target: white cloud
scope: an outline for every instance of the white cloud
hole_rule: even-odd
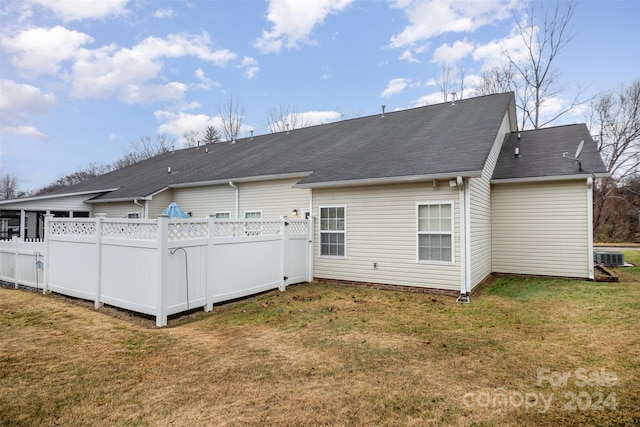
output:
[[[443,96],[441,92],[438,92],[426,95],[425,95],[412,102],[412,107],[417,107],[440,103],[444,102]]]
[[[153,15],[156,18],[160,18],[158,19],[165,18],[169,18],[174,16],[175,12],[172,8],[168,7],[164,8],[161,8],[156,10]]]
[[[296,48],[300,43],[309,44],[315,43],[309,37],[314,27],[318,24],[322,24],[327,15],[336,14],[344,10],[353,0],[318,0],[310,2],[295,0],[270,0],[267,18],[272,24],[272,31],[264,31],[261,36],[254,41],[254,46],[262,53],[278,53],[283,47],[290,48]]]
[[[173,112],[165,110],[158,110],[154,112],[155,119],[162,123],[157,127],[157,133],[162,134],[168,134],[181,139],[185,132],[192,131],[200,132],[208,126],[213,126],[219,129],[220,121],[219,117],[211,117],[204,114],[191,114],[183,112]]]
[[[404,49],[401,59],[416,62],[410,51],[416,52],[416,47],[424,49],[420,44],[434,37],[448,33],[471,33],[481,27],[510,17],[510,0],[476,1],[454,2],[447,0],[419,0],[415,1],[403,0],[392,3],[391,7],[403,9],[410,23],[400,33],[392,36],[390,40],[390,47]]]
[[[219,87],[220,83],[209,78],[205,74],[204,70],[198,68],[195,72],[195,77],[201,82],[195,85],[198,89],[208,90],[214,87]]]
[[[78,58],[73,68],[72,95],[79,98],[89,97],[106,98],[118,93],[119,98],[127,102],[153,102],[149,91],[156,90],[161,91],[156,100],[165,99],[178,99],[186,88],[182,83],[173,82],[165,85],[150,85],[145,89],[146,83],[159,77],[164,65],[162,60],[166,58],[177,58],[187,56],[192,56],[222,67],[236,58],[236,54],[225,49],[213,50],[207,33],[198,36],[186,34],[171,34],[165,38],[149,37],[131,48],[119,48],[114,45],[105,46],[94,50],[83,49],[77,54]]]
[[[3,117],[16,113],[21,114],[27,112],[48,113],[55,104],[55,96],[51,93],[43,93],[39,88],[26,84],[17,83],[11,80],[2,79],[0,82],[0,92],[2,95],[0,98],[0,111]]]
[[[36,4],[49,9],[61,19],[65,22],[86,19],[101,19],[113,16],[123,15],[128,13],[126,6],[129,0],[112,0],[90,1],[68,0],[30,0],[32,4]]]
[[[84,45],[95,41],[91,36],[59,26],[51,28],[33,28],[20,32],[14,37],[2,38],[1,42],[6,51],[14,54],[12,61],[13,65],[28,74],[54,74],[58,72],[62,62],[72,59],[78,50]]]
[[[33,113],[40,114],[48,113],[55,106],[55,96],[51,93],[43,93],[39,88],[26,84],[17,83],[11,80],[2,79],[0,82],[0,92],[2,95],[0,98],[0,126],[3,132],[8,132],[17,135],[41,139],[46,139],[46,136],[36,128],[27,124],[28,116]]]
[[[338,112],[332,111],[309,111],[300,113],[303,119],[303,122],[310,126],[322,124],[331,122],[339,120],[342,116],[342,114]]]
[[[528,51],[519,31],[514,27],[509,36],[501,39],[494,40],[486,44],[478,46],[474,51],[472,56],[475,61],[482,62],[481,71],[487,71],[498,66],[507,65],[509,61],[505,55],[506,51],[515,63],[525,63],[528,59]],[[532,40],[536,39],[538,27],[529,30],[534,32]]]
[[[242,61],[238,67],[244,70],[243,74],[245,78],[249,79],[253,79],[259,70],[258,63],[254,58],[250,57],[244,57]]]
[[[432,62],[440,64],[454,64],[456,63],[474,51],[474,44],[465,40],[463,41],[457,41],[450,45],[446,43],[437,48],[434,52]]]
[[[391,80],[388,85],[382,93],[381,96],[387,98],[400,93],[406,88],[410,81],[410,80],[403,78],[397,78]]]

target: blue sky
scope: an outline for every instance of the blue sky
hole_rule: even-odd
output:
[[[37,0],[2,1],[0,8],[0,173],[17,176],[20,190],[38,189],[93,162],[111,163],[126,154],[131,140],[160,133],[176,138],[176,148],[180,148],[183,132],[219,125],[219,108],[232,96],[245,110],[243,135],[268,133],[269,112],[282,105],[305,115],[310,122],[317,123],[378,113],[383,103],[388,111],[441,102],[443,97],[435,84],[445,63],[453,67],[455,80],[465,73],[464,97],[472,96],[480,74],[490,66],[505,60],[501,52],[504,48],[517,57],[521,46],[515,31],[515,18],[523,15],[528,4],[519,0],[450,1],[442,0],[295,0],[193,1],[109,0],[101,1]],[[571,26],[574,37],[557,63],[564,91],[546,104],[549,113],[566,105],[581,88],[585,99],[603,91],[614,89],[640,78],[640,3],[636,0],[591,1],[579,0]],[[585,109],[579,109],[554,124],[585,122]],[[535,3],[536,7],[554,5],[547,1]]]

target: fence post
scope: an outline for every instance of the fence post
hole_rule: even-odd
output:
[[[14,256],[15,254],[14,267],[14,285],[15,289],[18,289],[19,285],[19,239],[17,236],[13,236],[12,241],[15,245],[15,249]]]
[[[156,326],[161,327],[167,325],[167,294],[168,262],[168,229],[169,219],[168,215],[163,214],[158,217],[157,241],[158,259],[158,275],[157,304]]]
[[[213,308],[214,282],[214,249],[215,227],[215,215],[210,215],[207,219],[207,223],[208,241],[205,254],[206,263],[205,282],[205,290],[206,302],[205,311],[210,312]]]
[[[307,220],[307,230],[308,234],[307,245],[307,282],[312,282],[314,277],[314,224],[313,217],[309,216]]]
[[[287,260],[288,238],[288,226],[289,224],[288,219],[286,216],[281,219],[281,227],[282,231],[281,236],[282,236],[281,255],[281,276],[282,280],[278,290],[282,291],[286,291],[287,271]]]
[[[50,264],[51,253],[50,244],[50,222],[53,217],[54,219],[54,214],[45,214],[44,236],[45,240],[44,258],[45,258],[44,274],[43,283],[43,294],[46,294],[48,292]]]
[[[103,213],[99,213],[95,215],[95,219],[96,233],[95,238],[96,250],[95,254],[96,258],[97,273],[96,282],[96,292],[94,304],[95,308],[99,308],[103,306],[101,299],[102,287],[102,247],[103,221],[107,215]]]

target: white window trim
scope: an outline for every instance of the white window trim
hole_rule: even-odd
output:
[[[260,218],[258,218],[258,219],[262,219],[263,213],[263,211],[261,210],[248,210],[243,212],[243,219],[249,220],[253,219],[257,219],[257,218],[248,218],[245,216],[249,213],[258,213],[260,214]]]
[[[439,265],[455,265],[455,228],[456,224],[455,219],[455,202],[452,200],[446,200],[444,201],[428,201],[416,203],[415,214],[415,228],[416,242],[415,246],[416,254],[416,262],[420,264]],[[421,260],[419,250],[419,238],[420,234],[448,234],[443,232],[437,233],[419,232],[419,207],[427,205],[451,205],[451,231],[449,232],[451,236],[451,261]]]
[[[347,205],[322,205],[318,207],[318,253],[320,258],[337,259],[347,259],[347,232],[348,228],[347,219],[348,216],[347,211]],[[321,236],[323,231],[330,232],[342,232],[344,235],[344,256],[328,255],[322,255],[322,240]],[[322,230],[321,227],[322,223],[322,219],[321,212],[323,208],[344,208],[344,230],[341,231],[337,230]]]
[[[216,211],[218,212],[214,212],[214,217],[217,219],[231,219],[231,215],[230,211]],[[217,215],[219,214],[226,214],[229,216],[226,218],[218,218]]]

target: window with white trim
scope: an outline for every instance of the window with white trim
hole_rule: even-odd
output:
[[[257,236],[262,234],[262,224],[259,222],[246,222],[245,225],[245,234],[248,236]],[[262,211],[244,211],[244,218],[248,220],[257,220],[262,219]]]
[[[331,206],[329,207],[320,207],[320,256],[346,257],[346,207],[342,206]]]
[[[417,204],[417,255],[418,261],[423,261],[441,263],[453,263],[453,202],[448,203],[426,204]]]
[[[247,219],[261,219],[262,217],[262,211],[245,211],[244,214],[244,218]]]
[[[215,218],[218,219],[230,219],[230,212],[226,211],[228,212],[216,212],[215,214]]]

